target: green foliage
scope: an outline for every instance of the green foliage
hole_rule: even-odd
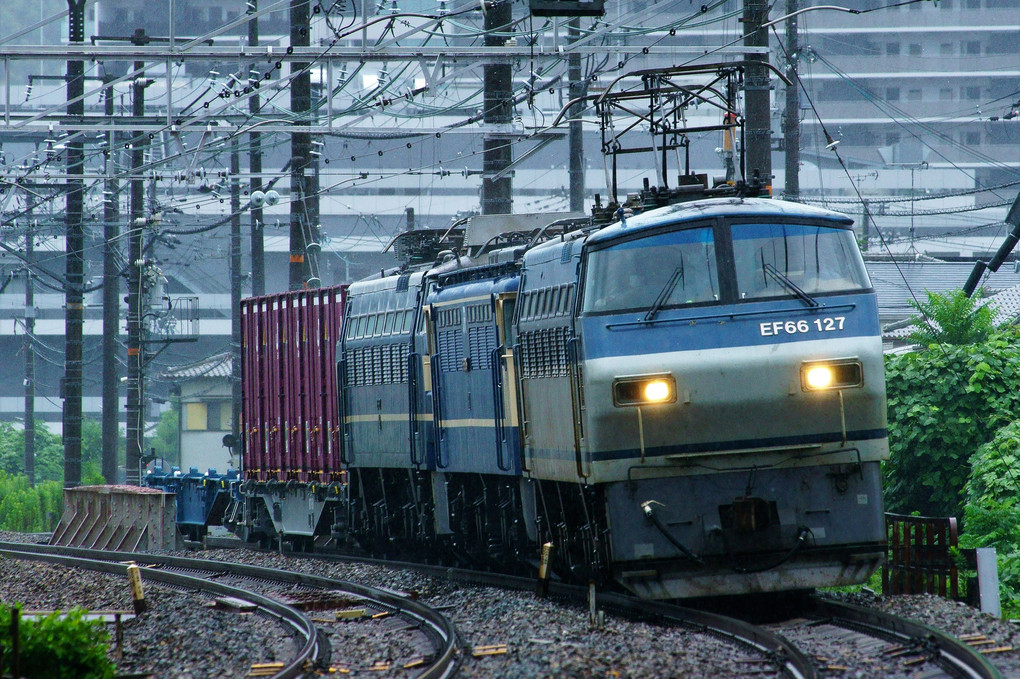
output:
[[[1004,610],[1020,613],[1020,512],[1017,462],[1020,457],[1020,421],[1013,421],[996,432],[994,438],[979,449],[972,459],[971,473],[965,488],[966,505],[964,514],[966,530],[959,542],[963,548],[994,547],[997,555],[1000,581],[1000,597]]]
[[[891,458],[885,465],[885,500],[890,511],[937,516],[961,516],[963,507],[962,491],[970,473],[970,458],[980,446],[992,439],[995,431],[1020,415],[1020,330],[1012,326],[993,333],[985,342],[973,345],[946,345],[921,352],[887,357],[886,375]]]
[[[82,454],[82,461],[81,480],[83,485],[101,485],[107,482],[102,475],[102,425],[95,420],[83,419],[81,436]]]
[[[176,408],[172,408],[162,414],[154,436],[150,441],[150,445],[157,455],[172,464],[179,464],[179,441],[178,412]]]
[[[985,342],[995,329],[995,308],[989,305],[978,306],[980,291],[976,297],[968,297],[961,289],[943,294],[928,291],[928,302],[911,302],[911,304],[922,316],[912,319],[919,328],[909,336],[910,341],[927,346],[933,344],[967,345]]]
[[[0,470],[0,529],[18,532],[49,532],[54,530],[62,514],[62,487],[60,483],[53,481],[36,484],[35,488],[29,485],[27,477],[20,475],[15,477]]]
[[[18,630],[20,666],[20,676],[30,679],[113,679],[116,669],[108,657],[107,633],[102,623],[84,619],[85,609],[75,608],[62,615],[57,612],[36,620],[20,620]],[[9,633],[12,609],[0,605],[0,672],[8,676],[13,673],[11,648],[12,640]]]
[[[38,425],[35,430],[34,442],[35,446],[34,465],[36,483],[54,481],[62,484],[64,469],[64,449],[62,439],[43,425]],[[101,425],[93,420],[84,419],[82,423],[82,484],[91,485],[104,483],[101,473],[102,446],[101,441]],[[0,423],[0,471],[13,475],[24,474],[25,435],[23,430],[15,429],[10,423]]]
[[[34,464],[35,470],[35,478],[36,482],[54,481],[63,482],[63,444],[61,439],[40,424],[35,430],[34,442],[35,446]],[[23,430],[17,430],[9,424],[3,422],[0,426],[0,470],[12,474],[24,474],[25,435]]]

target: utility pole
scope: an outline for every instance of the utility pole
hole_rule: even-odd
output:
[[[318,264],[317,260],[318,234],[317,216],[318,184],[311,153],[312,149],[311,136],[308,132],[295,131],[291,137],[291,142],[290,265],[289,289],[294,290],[318,286]],[[311,106],[311,82],[308,62],[295,62],[291,64],[292,72],[299,74],[291,79],[291,108],[299,124],[307,124]],[[310,23],[309,0],[291,0],[290,9],[291,45],[295,47],[307,47],[310,43]]]
[[[140,465],[144,433],[144,410],[143,405],[145,352],[142,339],[142,295],[141,276],[143,267],[142,244],[145,223],[144,208],[145,197],[144,182],[141,174],[147,137],[145,131],[132,132],[131,150],[130,211],[128,274],[128,301],[127,392],[127,433],[125,467],[127,483],[137,485],[140,481]],[[133,101],[132,114],[136,121],[141,121],[145,113],[144,91],[145,87],[144,62],[136,61],[133,69],[138,72],[132,85]],[[138,29],[132,42],[144,44],[144,31]]]
[[[261,296],[265,294],[264,266],[264,214],[262,208],[252,205],[250,212],[251,235],[250,233],[251,248],[252,296]],[[262,164],[261,133],[253,130],[249,135],[249,168],[251,177],[249,196],[262,189]],[[257,46],[259,42],[258,18],[253,18],[248,21],[248,46]],[[260,111],[260,98],[257,92],[249,98],[249,112],[254,116]],[[259,84],[261,74],[254,71],[254,61],[249,76],[249,85],[256,88]],[[258,0],[248,0],[247,9],[248,14],[254,14],[258,8]]]
[[[505,130],[500,133],[488,132],[483,143],[483,175],[481,197],[481,214],[512,214],[512,177],[508,174],[496,180],[495,175],[509,167],[512,161],[512,148]],[[488,126],[508,126],[511,121],[512,74],[511,65],[490,63],[484,66],[484,99],[483,122]],[[510,0],[482,0],[484,4],[484,45],[488,47],[503,47],[506,38],[496,33],[510,31],[512,19],[512,6]]]
[[[568,131],[569,159],[569,189],[570,211],[583,213],[585,205],[585,170],[582,120],[584,105],[575,104],[569,114],[570,119]],[[582,82],[581,57],[578,52],[571,52],[568,57],[569,98],[573,100],[583,97],[586,92],[586,84]],[[580,38],[580,17],[574,16],[568,23],[568,36],[572,43]]]
[[[241,406],[241,330],[240,326],[241,280],[241,240],[240,167],[238,142],[236,136],[232,143],[230,158],[230,190],[231,228],[230,233],[229,256],[231,306],[231,394],[232,400],[231,431],[235,442],[231,452],[236,449],[239,438],[239,429]]]
[[[83,198],[84,134],[74,132],[66,149],[66,160],[68,179],[68,192],[66,202],[66,220],[65,361],[63,384],[63,399],[62,434],[64,446],[64,488],[72,488],[81,485],[82,377],[84,264]],[[79,60],[67,61],[67,114],[73,120],[81,121],[84,116],[84,62]],[[69,12],[69,43],[85,43],[85,0],[67,0]]]
[[[104,184],[104,229],[103,267],[102,404],[102,474],[107,483],[114,484],[118,479],[117,457],[119,433],[119,380],[120,372],[117,361],[120,314],[118,256],[120,249],[118,245],[120,212],[119,183],[116,177],[117,138],[112,129],[107,135],[106,172],[107,178]],[[113,120],[115,99],[111,76],[104,76],[104,111],[108,120]]]
[[[745,179],[751,183],[757,175],[762,185],[771,195],[772,187],[770,99],[770,81],[767,67],[768,53],[762,54],[748,54],[746,58],[747,66],[744,79],[746,132],[747,139],[745,153],[746,160]],[[744,0],[743,25],[745,47],[769,47],[768,31],[761,26],[768,21],[768,3],[763,0]]]
[[[25,384],[24,419],[24,469],[30,485],[34,487],[35,473],[35,426],[34,411],[35,389],[35,319],[34,284],[32,267],[34,263],[34,217],[30,198],[26,215],[27,225],[26,229],[25,266],[26,277],[25,282]]]
[[[866,198],[862,203],[861,239],[861,242],[860,246],[862,251],[866,252],[868,249],[870,237],[870,226],[871,218],[869,202]]]
[[[799,191],[800,105],[798,71],[799,45],[797,17],[792,17],[786,21],[786,51],[788,56],[787,76],[791,83],[785,87],[786,102],[784,118],[785,158],[785,184],[784,199],[792,201],[799,201]],[[786,0],[786,15],[792,15],[798,10],[799,0]]]

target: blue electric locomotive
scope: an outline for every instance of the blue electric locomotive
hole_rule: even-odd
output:
[[[484,247],[446,252],[436,265],[415,267],[350,286],[344,313],[338,372],[342,458],[348,475],[342,492],[323,497],[323,507],[332,510],[331,535],[382,551],[422,550],[469,562],[508,564],[533,560],[543,542],[555,545],[554,565],[564,577],[611,579],[646,598],[668,598],[783,590],[863,582],[883,560],[885,538],[878,466],[888,453],[883,368],[876,302],[847,216],[781,201],[734,197],[686,202],[624,218],[604,228],[577,228],[578,220],[526,235],[505,232]]]

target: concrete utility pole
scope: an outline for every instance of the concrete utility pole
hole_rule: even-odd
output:
[[[84,135],[73,134],[66,148],[66,159],[68,178],[68,192],[66,202],[66,266],[65,365],[62,395],[63,399],[62,432],[64,447],[64,487],[69,488],[81,485],[82,382],[84,262],[83,199]],[[72,119],[82,120],[84,116],[84,61],[71,59],[67,64],[67,114]],[[68,0],[69,16],[69,42],[82,44],[85,38],[85,0]]]
[[[786,50],[788,55],[787,76],[791,83],[785,87],[785,113],[783,118],[785,145],[785,184],[784,199],[792,201],[799,201],[800,102],[797,59],[799,59],[799,44],[797,18],[793,17],[786,21]],[[786,0],[786,14],[790,15],[798,10],[799,0]]]
[[[860,246],[862,251],[867,251],[869,246],[870,234],[870,225],[871,219],[869,201],[865,199],[862,204],[861,235],[861,241]]]
[[[488,133],[483,143],[483,176],[481,198],[481,214],[512,214],[512,177],[508,174],[498,179],[492,177],[512,164],[512,147],[505,131],[502,135]],[[511,121],[512,68],[509,63],[503,64],[489,63],[484,66],[484,101],[483,120],[486,125],[508,126]],[[510,0],[482,0],[485,4],[484,28],[485,32],[484,45],[488,47],[502,47],[505,43],[505,37],[496,34],[510,30],[512,18],[512,6]]]
[[[140,482],[140,462],[142,455],[144,431],[144,412],[143,403],[145,354],[142,335],[142,295],[141,276],[143,268],[142,244],[145,221],[145,198],[144,183],[141,173],[148,137],[144,131],[132,132],[131,152],[130,215],[128,277],[128,290],[127,403],[127,433],[125,466],[127,484],[136,484]],[[133,117],[140,121],[145,115],[144,93],[146,82],[143,71],[145,62],[136,61],[133,68],[138,72],[132,86],[133,98]],[[140,28],[136,33],[135,43],[142,42],[146,37]]]
[[[239,430],[241,403],[241,331],[240,324],[241,280],[241,234],[240,167],[238,143],[236,137],[231,145],[230,164],[230,191],[231,227],[230,234],[229,257],[231,309],[231,393],[232,399],[231,432],[234,437],[235,444],[232,448],[236,450],[236,443],[239,439]]]
[[[581,119],[584,109],[583,104],[574,105],[569,113],[570,120],[568,131],[569,159],[569,186],[570,210],[574,212],[583,212],[585,207],[585,167],[582,124]],[[582,82],[581,57],[578,52],[571,52],[568,58],[569,99],[573,100],[584,96],[587,90],[586,82]],[[580,17],[572,17],[568,23],[568,35],[571,42],[580,38]]]
[[[747,65],[744,81],[745,97],[746,162],[745,177],[749,183],[757,175],[770,194],[772,189],[770,99],[770,79],[767,67],[768,53],[748,54],[745,58]],[[761,26],[768,21],[768,3],[763,0],[744,0],[743,26],[745,47],[769,47],[768,31]]]
[[[25,390],[24,413],[24,469],[30,485],[34,487],[35,475],[34,465],[35,457],[35,426],[34,411],[35,389],[35,319],[34,284],[32,267],[34,262],[34,217],[30,197],[25,217],[27,222],[25,256],[26,265],[25,294]]]
[[[295,131],[292,135],[290,226],[290,266],[289,289],[294,290],[319,286],[317,253],[318,247],[318,182],[316,173],[317,163],[313,163],[311,133]],[[298,120],[307,125],[310,121],[301,119],[311,113],[311,84],[307,62],[295,62],[291,65],[292,73],[299,73],[291,82],[291,109]],[[309,0],[290,0],[291,45],[295,47],[307,47],[310,43],[310,23]]]
[[[264,266],[264,214],[261,207],[250,208],[252,296],[261,296],[265,294]],[[260,175],[262,166],[261,133],[253,130],[249,135],[249,145],[250,195],[262,190],[262,180]],[[248,42],[250,46],[257,46],[259,42],[258,18],[248,20]],[[260,111],[260,98],[257,92],[249,98],[249,111],[253,116]],[[249,83],[253,86],[259,82],[261,74],[253,70],[249,73]],[[254,14],[258,8],[258,0],[248,0],[248,14]]]
[[[113,484],[117,482],[119,429],[119,393],[118,338],[120,334],[120,313],[118,255],[120,251],[118,244],[120,211],[119,182],[117,178],[116,156],[117,138],[112,130],[107,133],[106,179],[104,185],[103,307],[102,367],[102,474],[107,483]],[[104,102],[105,114],[112,120],[115,110],[114,88],[110,83],[114,77],[105,76]]]

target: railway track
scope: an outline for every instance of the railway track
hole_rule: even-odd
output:
[[[918,623],[872,609],[812,597],[784,621],[757,624],[738,618],[662,602],[650,602],[615,593],[596,593],[589,603],[590,589],[553,582],[549,586],[549,597],[579,606],[610,612],[619,618],[688,630],[691,634],[678,643],[690,650],[692,644],[706,646],[705,634],[722,641],[710,642],[727,664],[726,675],[739,676],[809,678],[827,676],[889,677],[945,677],[994,678],[1003,676],[989,661],[967,643]],[[337,596],[339,581],[295,572],[272,570],[227,562],[134,554],[112,553],[101,558],[117,561],[129,559],[147,565],[146,578],[153,579],[176,574],[258,589],[275,588],[277,599],[314,605],[317,599]],[[429,678],[453,675],[457,638],[450,623],[445,629],[431,627],[425,620],[427,609],[405,618],[398,610],[408,599],[390,590],[377,590],[373,604],[362,598],[365,620],[381,614],[391,620],[391,629],[421,632],[417,663],[394,664],[390,669],[378,664],[357,669],[405,671],[403,665]],[[532,591],[536,585],[533,578],[346,556],[291,554],[312,560],[356,562],[412,570],[457,586],[479,586]],[[305,615],[318,629],[320,641],[323,631],[348,633],[355,627],[314,609]],[[348,595],[360,597],[367,594],[362,587],[346,582]],[[53,549],[16,545],[17,550],[48,551]],[[668,658],[672,649],[662,646],[662,658]],[[122,565],[108,564],[122,573]],[[289,590],[278,593],[282,583]],[[350,637],[337,643],[352,643]],[[274,676],[301,676],[281,673]]]
[[[893,677],[897,676],[958,677],[969,679],[1003,679],[1000,671],[965,640],[959,639],[926,625],[885,612],[814,596],[809,597],[796,616],[782,623],[756,624],[737,618],[664,602],[652,602],[617,593],[596,593],[594,603],[599,609],[610,610],[626,617],[653,620],[696,630],[724,639],[750,653],[743,661],[748,675],[765,676],[769,675],[807,679],[847,672],[852,676]],[[358,557],[357,561],[416,570],[457,583],[528,590],[535,588],[535,579],[482,572]],[[591,592],[586,588],[551,582],[548,594],[580,604],[587,603]],[[346,557],[294,554],[301,557],[321,559],[351,559]]]
[[[764,668],[771,668],[777,675],[799,679],[809,679],[817,676],[812,660],[789,641],[767,629],[736,618],[674,604],[644,600],[636,597],[610,592],[594,592],[588,588],[554,582],[549,584],[548,596],[582,606],[587,605],[597,610],[610,611],[626,618],[651,621],[663,624],[678,626],[719,638],[748,654],[742,661],[746,662],[751,672],[758,673]],[[535,579],[489,572],[358,557],[293,553],[295,557],[323,560],[351,560],[393,568],[407,568],[461,585],[470,585],[521,590],[535,589]]]
[[[219,597],[230,605],[262,615],[288,628],[300,640],[294,657],[282,662],[253,664],[253,676],[271,676],[281,679],[318,675],[318,671],[350,671],[348,666],[331,667],[332,650],[329,638],[342,630],[350,634],[350,622],[360,620],[382,621],[389,632],[402,632],[410,636],[405,645],[417,653],[403,662],[402,667],[421,679],[439,679],[452,676],[456,668],[458,646],[456,630],[445,615],[400,593],[302,573],[227,562],[138,553],[111,552],[15,543],[0,543],[0,554],[10,558],[43,562],[119,575],[125,572],[124,562],[133,562],[139,566],[144,580]],[[390,669],[389,663],[379,662],[359,669],[382,671]]]
[[[923,624],[876,610],[813,596],[809,600],[800,617],[767,626],[772,631],[796,644],[807,655],[813,658],[819,670],[826,673],[845,672],[887,677],[906,676],[988,678],[1001,678],[1001,674],[985,657],[966,642]]]

